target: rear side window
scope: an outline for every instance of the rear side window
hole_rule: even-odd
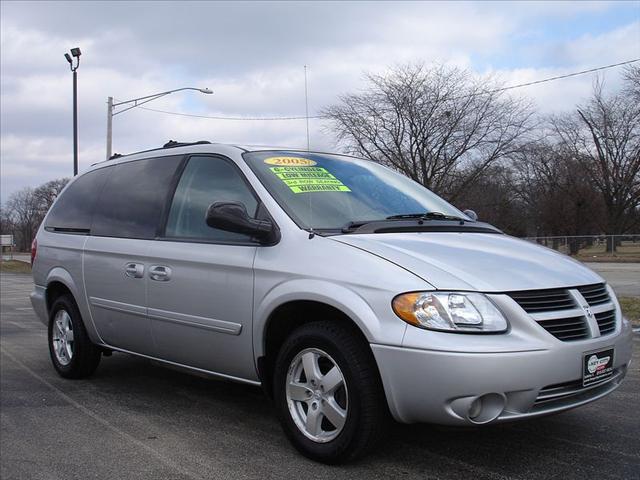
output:
[[[128,162],[116,165],[103,188],[96,206],[91,231],[92,235],[114,237],[149,239],[155,238],[162,215],[164,206],[169,193],[174,175],[183,157],[177,156],[171,156]]]
[[[89,233],[92,222],[93,207],[100,192],[109,174],[113,172],[113,166],[94,170],[75,179],[62,193],[52,207],[45,221],[45,229],[63,232]]]
[[[205,218],[209,205],[215,202],[230,201],[238,201],[244,204],[250,217],[255,217],[258,201],[245,181],[240,171],[230,162],[220,158],[203,156],[190,158],[176,189],[171,206],[166,227],[166,237],[222,242],[248,242],[252,239],[247,235],[225,231],[209,227],[206,223]]]

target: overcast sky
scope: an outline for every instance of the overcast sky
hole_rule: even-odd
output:
[[[205,115],[240,116],[273,116],[304,115],[304,64],[308,65],[310,114],[335,101],[338,95],[363,88],[363,71],[378,73],[399,62],[444,62],[469,68],[481,74],[494,73],[507,85],[524,82],[640,57],[640,2],[441,3],[361,2],[208,3],[204,2],[29,2],[1,1],[1,198],[3,202],[15,190],[72,174],[72,78],[63,54],[74,46],[83,49],[79,75],[80,171],[105,158],[106,98],[127,99],[184,86],[209,87],[215,92],[213,96],[192,92],[175,93],[148,105],[152,108]],[[170,139],[305,146],[305,121],[226,121],[172,116],[135,108],[114,118],[114,151],[123,153],[156,147]],[[512,91],[531,98],[542,113],[571,108],[589,94],[594,77],[589,75]],[[323,121],[311,120],[311,148],[333,149],[333,140],[323,129]],[[619,84],[619,68],[606,73],[607,86],[614,90]]]

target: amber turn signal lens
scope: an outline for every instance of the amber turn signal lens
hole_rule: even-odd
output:
[[[397,315],[406,322],[415,326],[421,326],[415,315],[415,304],[422,294],[420,293],[407,293],[395,297],[392,303],[392,308]]]

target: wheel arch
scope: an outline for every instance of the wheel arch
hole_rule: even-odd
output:
[[[78,299],[79,291],[72,277],[68,271],[62,268],[58,267],[51,270],[47,276],[45,296],[47,311],[48,313],[55,300],[61,295],[68,293],[73,297],[77,305],[79,305]]]
[[[340,286],[320,281],[305,281],[292,284],[282,284],[268,294],[258,308],[254,325],[254,351],[259,376],[267,393],[271,394],[272,367],[280,347],[292,330],[304,324],[319,320],[333,319],[346,325],[368,345],[375,336],[379,328],[379,322],[369,305],[356,293]]]

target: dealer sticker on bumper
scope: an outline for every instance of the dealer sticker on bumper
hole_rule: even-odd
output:
[[[613,374],[614,349],[608,349],[602,351],[585,354],[583,358],[583,386],[588,386],[602,381],[612,376]]]

